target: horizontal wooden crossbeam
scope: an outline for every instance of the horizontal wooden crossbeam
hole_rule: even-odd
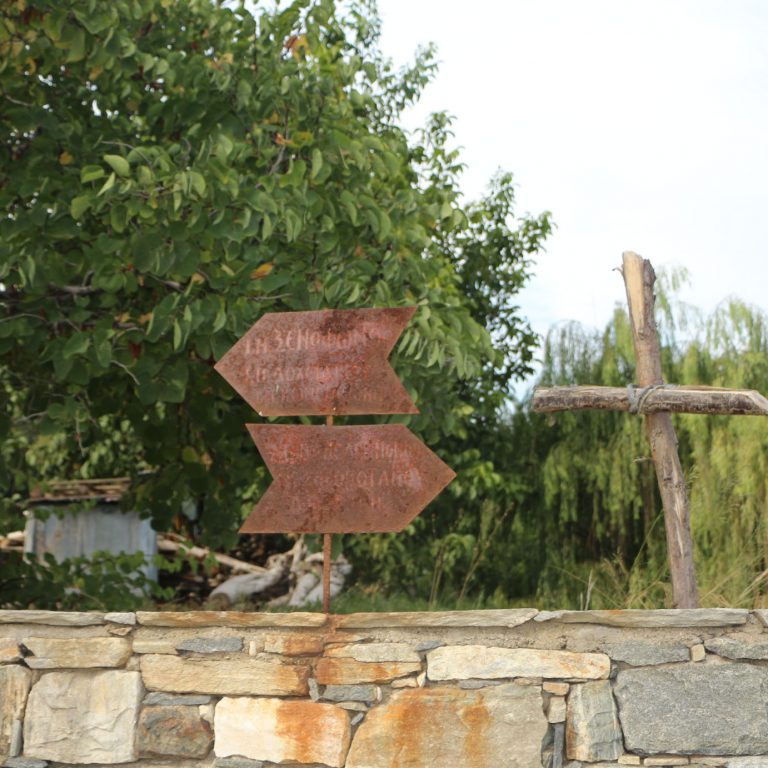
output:
[[[645,414],[663,412],[728,415],[757,415],[768,416],[768,400],[755,390],[740,390],[701,386],[684,386],[664,384],[646,387],[608,387],[594,386],[538,387],[534,390],[532,407],[535,412],[548,413],[579,409],[611,410]]]

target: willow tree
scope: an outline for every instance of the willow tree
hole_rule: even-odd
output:
[[[10,405],[0,420],[0,485],[4,490],[5,526],[18,524],[19,505],[34,481],[127,472],[137,478],[129,504],[150,511],[158,527],[185,526],[214,545],[232,541],[240,520],[269,480],[241,424],[254,416],[212,369],[214,363],[265,311],[414,304],[420,309],[397,349],[396,367],[422,411],[411,425],[431,442],[465,436],[477,417],[493,420],[496,404],[483,395],[488,377],[510,365],[513,373],[525,371],[533,338],[515,308],[499,308],[498,291],[511,298],[526,279],[528,262],[548,233],[548,216],[514,221],[511,177],[499,176],[487,201],[463,208],[459,200],[460,160],[449,147],[449,121],[438,115],[412,139],[397,125],[402,110],[416,99],[435,68],[427,48],[403,71],[395,71],[377,50],[378,20],[364,3],[342,13],[332,0],[301,2],[253,15],[243,3],[226,5],[210,0],[118,0],[104,4],[68,0],[14,0],[0,8],[0,382]],[[510,363],[495,348],[485,324],[501,311],[505,319],[505,346],[518,349]],[[464,495],[474,488],[472,455],[457,461],[466,476],[457,487]]]
[[[542,470],[521,502],[525,529],[538,533],[539,548],[530,557],[542,576],[533,584],[544,604],[585,605],[588,591],[592,607],[662,607],[669,602],[661,504],[641,419],[606,412],[570,412],[547,418],[523,411],[515,417],[512,434],[531,465],[538,464]],[[702,604],[756,605],[764,603],[768,563],[768,486],[766,480],[768,438],[764,418],[674,416],[682,464],[689,480],[692,528]],[[768,320],[763,312],[734,300],[723,305],[709,319],[676,303],[670,284],[659,295],[665,380],[768,391]],[[591,383],[622,387],[635,378],[631,334],[625,310],[618,307],[611,322],[601,334],[572,325],[552,329],[546,342],[541,385]]]

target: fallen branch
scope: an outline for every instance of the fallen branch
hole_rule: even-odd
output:
[[[174,553],[181,552],[201,561],[212,556],[217,563],[232,570],[252,574],[264,574],[267,569],[226,555],[211,551],[210,549],[196,546],[186,543],[181,538],[171,534],[159,534],[157,538],[158,551],[166,553]]]

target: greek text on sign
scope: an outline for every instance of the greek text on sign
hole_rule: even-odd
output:
[[[417,409],[387,361],[392,348],[415,311],[415,307],[275,313],[266,313],[224,356],[214,367],[261,416],[418,413]]]
[[[455,476],[454,472],[403,425],[353,426],[295,426],[248,424],[248,429],[274,479],[272,483],[241,528],[240,533],[271,532],[392,532],[402,530]]]

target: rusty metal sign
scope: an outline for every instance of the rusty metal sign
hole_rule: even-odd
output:
[[[401,530],[455,477],[455,473],[403,425],[353,426],[296,426],[248,424],[248,429],[274,479],[272,483],[241,528],[241,533],[280,532],[342,533],[347,532],[393,532]]]
[[[334,415],[419,413],[386,358],[417,308],[401,308],[338,310],[265,314],[214,367],[261,416],[326,415],[327,426],[246,425],[273,476],[273,481],[241,528],[240,533],[289,532],[323,533],[323,609],[330,611],[330,576],[332,533],[401,531],[456,475],[403,425],[332,426]]]
[[[391,350],[415,311],[416,307],[400,307],[277,313],[266,313],[224,356],[214,367],[261,416],[419,413],[387,360]]]

